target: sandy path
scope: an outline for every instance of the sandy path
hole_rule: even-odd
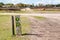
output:
[[[53,17],[48,18],[48,17],[44,20],[41,21],[41,20],[36,19],[32,17],[28,17],[31,23],[30,26],[31,24],[31,34],[37,34],[35,35],[30,35],[30,40],[60,40],[60,19],[58,17],[54,18],[55,17],[51,18]]]

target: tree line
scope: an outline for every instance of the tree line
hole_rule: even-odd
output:
[[[60,4],[45,4],[47,5],[39,4],[36,5],[32,4],[28,4],[20,3],[16,4],[10,3],[5,4],[1,2],[0,3],[0,7],[4,8],[2,7],[9,7],[7,8],[11,7],[22,8],[28,7],[32,8],[39,7],[49,7],[47,8],[52,7],[60,7]]]

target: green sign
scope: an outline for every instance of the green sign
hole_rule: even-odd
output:
[[[20,26],[20,16],[18,14],[16,17],[15,15],[16,27],[18,27]]]
[[[20,20],[17,16],[16,19],[16,21],[19,21]]]
[[[16,27],[19,27],[20,26],[20,22],[16,22]]]

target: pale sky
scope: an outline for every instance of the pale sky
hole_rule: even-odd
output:
[[[60,0],[0,0],[0,2],[7,3],[14,3],[12,4],[21,3],[32,4],[39,4],[37,3],[46,4],[60,4]]]

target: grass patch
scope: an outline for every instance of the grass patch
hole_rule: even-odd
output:
[[[60,10],[34,10],[34,12],[40,13],[38,12],[43,13],[48,13],[46,12],[53,13],[60,12]]]
[[[23,11],[17,10],[13,11],[15,10],[0,10],[0,13],[28,13],[28,11]]]
[[[21,17],[20,20],[21,18],[21,22],[22,30],[22,34],[27,33],[29,33],[30,29],[29,23],[30,25],[28,18],[26,17]]]
[[[31,11],[27,11],[15,10],[0,10],[0,13],[24,13],[22,14],[27,13],[43,13],[50,12],[51,14],[51,12],[55,13],[56,12],[60,12],[60,10],[43,10],[31,9],[34,11],[32,12],[33,11],[29,12]]]
[[[33,17],[39,20],[45,20],[47,18],[40,16],[35,16]]]
[[[12,36],[12,31],[11,20],[11,16],[4,16],[0,15],[0,40],[29,40],[27,36],[22,37],[18,36],[20,37],[15,36]],[[23,19],[23,18],[22,17],[22,19]],[[25,26],[25,28],[26,28],[26,27]],[[24,31],[24,28],[23,29]]]

